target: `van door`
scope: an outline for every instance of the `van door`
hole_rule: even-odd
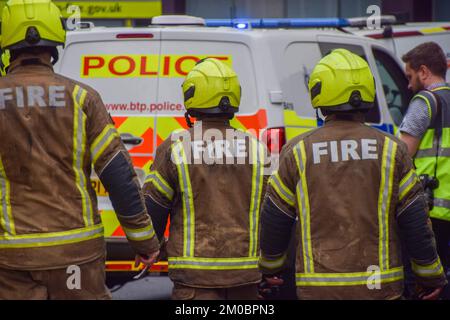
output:
[[[286,47],[282,61],[283,74],[281,80],[281,86],[284,98],[284,122],[286,135],[286,139],[289,140],[298,135],[317,127],[317,119],[315,111],[310,103],[308,85],[309,77],[314,67],[321,58],[321,54],[319,46],[317,42],[292,42]]]
[[[319,46],[323,57],[335,49],[340,48],[346,49],[358,55],[362,58],[366,60],[370,67],[371,63],[370,59],[372,54],[366,52],[365,47],[363,42],[353,41],[338,37],[334,38],[328,37],[329,36],[324,37],[320,36],[319,39]],[[377,76],[374,74],[377,90],[375,102],[375,106],[365,115],[365,121],[373,126],[392,133],[392,126],[385,125],[383,121],[383,105],[385,104],[385,100],[380,97],[380,92],[378,89]],[[373,73],[377,71],[371,68]]]
[[[403,71],[395,59],[384,48],[376,46],[372,46],[372,51],[375,61],[379,77],[381,81],[384,94],[384,99],[386,100],[386,104],[394,126],[394,133],[401,123],[406,112],[410,101],[412,97],[412,93],[408,88],[408,81]]]
[[[157,91],[159,75],[160,32],[156,30],[146,31],[135,29],[124,29],[120,31],[107,30],[103,29],[69,33],[66,46],[56,70],[60,73],[90,86],[99,92],[108,111],[112,117],[126,147],[130,153],[139,180],[143,183],[146,174],[154,156],[156,145],[156,136],[155,132],[156,120],[155,116],[152,112],[152,105],[158,104]],[[124,236],[117,220],[106,192],[97,177],[92,176],[92,184],[98,196],[99,208],[105,228],[105,236]]]
[[[400,59],[405,54],[412,49],[420,44],[427,42],[434,42],[438,44],[442,48],[447,59],[447,64],[448,68],[447,70],[446,81],[450,83],[450,72],[448,71],[450,68],[450,26],[446,26],[446,29],[441,28],[428,28],[420,29],[421,33],[418,32],[418,35],[414,36],[404,37],[396,37],[392,40],[395,42],[395,48],[396,56]],[[440,33],[439,29],[442,29]],[[437,29],[437,31],[433,30]]]
[[[336,48],[345,48],[361,56],[368,62],[374,76],[376,85],[376,93],[375,107],[366,116],[366,121],[373,126],[392,134],[396,133],[397,126],[401,123],[411,97],[411,94],[407,87],[408,83],[406,78],[400,66],[391,53],[382,47],[374,45],[368,47],[365,42],[345,43],[339,43],[326,39],[322,38],[320,44],[322,54],[326,54]]]

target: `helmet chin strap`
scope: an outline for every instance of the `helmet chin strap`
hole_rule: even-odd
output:
[[[52,50],[51,54],[52,58],[52,62],[51,60],[52,65],[54,65],[58,62],[59,58],[59,54],[57,48],[58,47],[54,47]]]
[[[321,119],[320,115],[319,114],[319,110],[320,109],[316,108],[316,119],[318,120],[322,120],[323,121],[323,119]]]
[[[184,117],[185,115],[186,122],[189,128],[192,128],[193,127],[193,123],[192,123],[188,112],[185,112]]]

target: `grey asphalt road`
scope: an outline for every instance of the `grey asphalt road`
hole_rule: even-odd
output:
[[[173,286],[172,281],[167,276],[149,275],[139,280],[133,280],[132,278],[135,274],[125,274],[121,275],[107,275],[107,279],[106,283],[112,294],[114,300],[166,300],[170,299]]]

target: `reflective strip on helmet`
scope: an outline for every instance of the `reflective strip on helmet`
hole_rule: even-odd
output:
[[[148,227],[137,229],[131,229],[122,227],[122,228],[126,235],[129,240],[134,241],[142,241],[150,239],[155,235],[155,232],[152,225],[151,224],[147,226]]]
[[[314,273],[310,274],[306,273],[296,273],[296,282],[297,286],[345,286],[364,285],[371,284],[378,280],[380,284],[394,282],[403,280],[403,267],[398,268],[394,268],[386,271],[376,272],[341,273]]]
[[[0,198],[1,202],[0,209],[0,216],[2,228],[6,234],[12,235],[16,234],[14,222],[11,210],[10,195],[10,183],[7,177],[6,173],[1,157],[0,158]]]
[[[442,275],[444,272],[443,267],[439,258],[433,263],[428,265],[422,265],[418,264],[413,261],[411,263],[412,269],[416,275],[420,276],[421,277],[434,277]]]
[[[258,261],[259,257],[252,257],[230,258],[210,258],[188,257],[168,257],[169,269],[188,269],[211,270],[229,270],[250,269],[254,269],[258,268]]]
[[[249,256],[254,257],[258,256],[258,244],[259,222],[261,199],[263,183],[264,169],[262,163],[264,160],[264,150],[258,141],[258,140],[251,137],[252,153],[252,187],[250,203],[249,220],[249,234],[250,238],[249,245]]]
[[[187,163],[186,155],[181,140],[172,145],[172,156],[176,165],[178,173],[180,188],[182,195],[183,219],[184,236],[183,247],[183,256],[188,257],[194,257],[195,224],[195,212],[194,210],[192,188]]]
[[[297,201],[299,206],[301,229],[301,235],[303,251],[304,266],[306,273],[314,273],[314,265],[311,240],[310,219],[310,209],[308,192],[305,169],[306,163],[306,155],[304,141],[300,141],[294,149],[294,155],[297,165],[300,177],[300,180],[297,185],[296,189]]]
[[[174,195],[174,191],[170,186],[168,182],[156,171],[151,171],[149,175],[146,177],[145,184],[150,183],[152,183],[167,199],[171,201],[172,200]]]
[[[295,196],[283,182],[280,177],[278,173],[279,172],[275,172],[270,178],[268,182],[274,189],[280,198],[282,198],[288,205],[293,207],[295,204]]]
[[[411,169],[408,173],[401,181],[399,185],[399,200],[402,200],[404,197],[412,188],[418,181],[418,179],[416,173],[414,169]]]
[[[266,255],[261,255],[259,261],[259,266],[262,268],[269,269],[269,270],[273,269],[277,269],[281,268],[284,264],[287,258],[286,253],[282,255],[274,258],[265,256]]]
[[[23,248],[38,247],[62,245],[81,242],[101,237],[103,237],[103,227],[101,224],[78,229],[61,232],[56,232],[33,234],[14,236],[5,235],[0,237],[0,248]]]
[[[91,153],[92,163],[95,164],[104,151],[110,144],[113,140],[115,138],[120,138],[119,134],[114,126],[110,124],[108,124],[94,141],[91,147]]]
[[[76,85],[73,92],[74,110],[74,125],[73,148],[73,165],[76,181],[76,185],[81,195],[82,201],[83,218],[86,226],[94,225],[92,203],[87,191],[87,179],[83,167],[83,162],[86,146],[86,116],[82,109],[83,104],[87,94],[87,91]]]
[[[381,178],[378,202],[378,213],[379,235],[379,264],[382,270],[389,270],[389,211],[391,203],[393,180],[393,176],[395,165],[395,156],[397,148],[397,144],[392,140],[385,136],[383,151]]]

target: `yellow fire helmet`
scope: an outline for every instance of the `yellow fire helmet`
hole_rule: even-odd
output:
[[[362,110],[370,108],[374,105],[375,95],[375,86],[374,79],[369,66],[365,60],[359,56],[345,49],[335,49],[329,54],[322,58],[316,66],[310,76],[309,85],[309,89],[312,105],[315,108],[331,109],[339,111]]]
[[[10,54],[8,50],[6,50],[1,54],[0,69],[1,76],[5,76],[7,72],[7,69],[9,65],[10,61]]]
[[[60,10],[51,0],[9,0],[4,7],[2,15],[1,28],[2,37],[0,45],[3,50],[7,49],[13,50],[31,47],[45,46],[54,47],[65,44],[66,33]]]
[[[189,72],[182,86],[184,97],[184,103],[188,113],[195,117],[197,113],[217,114],[224,113],[233,114],[238,111],[241,97],[241,87],[236,73],[229,66],[215,58],[205,58],[197,63],[195,67]]]

